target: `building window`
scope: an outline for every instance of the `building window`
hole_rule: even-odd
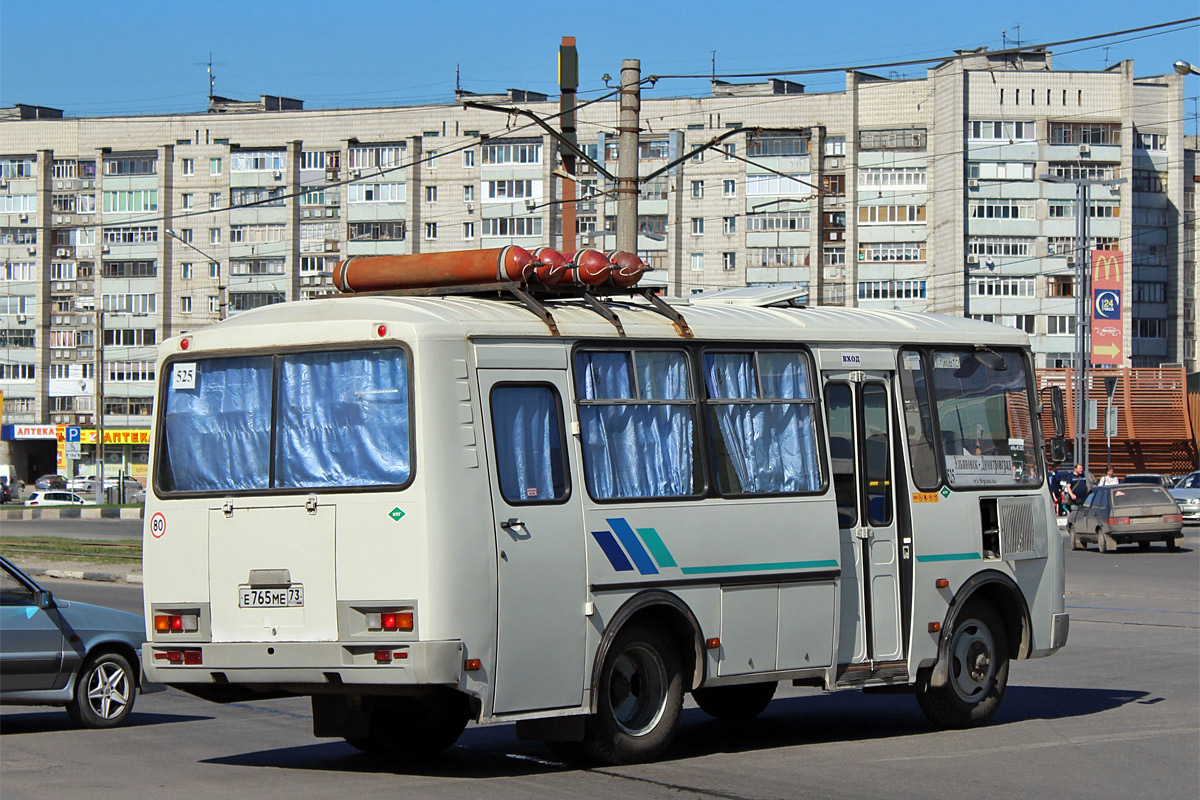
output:
[[[844,136],[830,136],[825,138],[824,143],[824,154],[827,156],[841,156],[845,155],[845,144],[846,140]]]
[[[1034,219],[1034,201],[1028,200],[988,198],[989,199],[973,199],[969,201],[968,206],[969,215],[971,219]],[[1051,216],[1054,216],[1053,211],[1054,204],[1051,202]]]
[[[822,188],[827,195],[834,196],[843,196],[845,193],[845,174],[831,174],[822,176]]]
[[[859,224],[903,224],[926,223],[926,206],[903,205],[901,206],[859,206]]]
[[[893,243],[864,243],[859,245],[859,261],[884,262],[902,262],[925,261],[925,242],[895,242]]]
[[[183,313],[192,313],[192,296],[180,296],[180,311]]]
[[[219,296],[215,295],[209,295],[208,300],[209,300],[208,307],[209,313],[219,313]]]
[[[1072,276],[1052,276],[1047,278],[1047,297],[1056,298],[1068,298],[1074,296],[1073,287],[1074,281]]]
[[[969,285],[969,296],[974,297],[1034,297],[1034,285],[1035,279],[1031,277],[1015,277],[979,276],[970,278]]]
[[[401,203],[406,202],[406,183],[356,183],[347,186],[347,202],[352,203]]]
[[[865,130],[859,132],[859,149],[866,150],[925,149],[928,132],[923,128],[908,128],[903,129]]]
[[[651,160],[666,160],[669,156],[669,141],[666,139],[656,139],[639,142],[638,151],[638,156],[640,161]]]
[[[746,228],[748,232],[764,231],[768,232],[779,231],[795,231],[808,230],[810,226],[810,211],[785,211],[770,213],[754,213],[747,215]],[[844,212],[839,212],[841,216],[840,227],[844,227]]]
[[[222,173],[223,166],[221,158],[210,158],[210,175],[221,175]]]
[[[763,195],[778,196],[802,196],[810,193],[808,182],[810,176],[806,174],[787,176],[769,174],[765,175],[746,175],[746,196],[759,196]]]
[[[425,198],[426,202],[431,204],[437,202],[438,188],[436,185],[427,185],[425,188]]]
[[[874,280],[876,281],[858,281],[858,299],[866,300],[922,299],[926,297],[926,280]]]
[[[1135,302],[1150,303],[1162,303],[1166,302],[1166,283],[1135,281],[1133,285]]]
[[[975,121],[966,122],[966,134],[968,139],[974,141],[997,141],[1010,143],[1020,141],[1036,141],[1036,132],[1035,123],[1031,121]]]
[[[462,198],[464,203],[470,203],[474,202],[475,197],[473,184],[462,185]]]
[[[185,176],[191,176],[195,174],[195,163],[193,158],[184,158],[182,161],[182,174]]]
[[[280,150],[278,151],[258,151],[236,152],[231,154],[230,165],[231,172],[263,171],[281,171],[287,168],[286,151]]]
[[[462,152],[462,166],[465,168],[473,168],[475,165],[475,149],[468,149],[463,151]]]
[[[210,210],[219,210],[222,206],[222,193],[218,192],[211,192],[209,196],[210,198],[210,204],[209,206]]]
[[[1121,123],[1093,123],[1055,122],[1051,121],[1050,126],[1049,144],[1056,145],[1096,144],[1121,144]]]
[[[482,220],[482,237],[517,237],[538,236],[542,235],[542,217],[512,217],[510,218],[491,218]]]
[[[980,256],[994,256],[1027,257],[1032,255],[1035,240],[1031,238],[1009,237],[969,237],[967,250],[969,254]]]
[[[723,217],[723,233],[726,235],[731,235],[736,233],[737,229],[737,218],[733,216]]]
[[[735,160],[736,150],[736,143],[725,143],[724,145],[725,161],[731,161]]]
[[[723,194],[727,197],[732,197],[736,196],[736,181],[731,179],[723,180]]]
[[[1148,133],[1136,132],[1136,149],[1164,151],[1167,149],[1167,135],[1162,133]]]
[[[823,262],[824,266],[841,266],[846,264],[846,250],[843,246],[836,248],[826,248],[823,252]]]
[[[1160,319],[1135,319],[1133,334],[1134,338],[1153,339],[1160,339],[1165,338],[1167,327],[1166,320]]]
[[[525,199],[540,200],[542,195],[542,181],[538,179],[517,179],[513,180],[490,180],[486,182],[484,198],[487,201],[508,201],[516,199]]]
[[[463,222],[463,240],[473,240],[475,237],[475,223],[472,221]]]
[[[189,193],[185,193],[181,195],[181,206],[183,210],[191,210],[193,207],[193,194]]]
[[[736,252],[722,252],[722,262],[723,270],[728,271],[734,271],[736,268]]]
[[[690,265],[692,271],[703,271],[704,267],[704,253],[692,253],[690,256]]]
[[[697,218],[691,218],[691,231],[693,235],[703,235],[704,231],[704,218],[695,217]]]
[[[704,194],[704,181],[700,180],[693,180],[691,183],[691,197],[698,199],[703,198]]]
[[[209,263],[209,275],[210,279],[220,279],[220,263],[215,261]]]
[[[151,212],[158,209],[157,200],[158,190],[135,190],[107,191],[103,192],[103,209],[105,213]]]
[[[156,173],[157,167],[157,159],[153,156],[133,156],[129,157],[121,157],[105,158],[104,163],[104,174],[111,176],[138,175],[151,175]]]
[[[438,235],[438,226],[436,222],[424,222],[425,234],[425,240],[436,240]]]
[[[194,272],[194,267],[193,263],[183,263],[181,266],[181,280],[192,280]]]
[[[498,144],[486,144],[482,148],[482,161],[483,165],[522,164],[540,164],[542,160],[542,145],[538,143]]]
[[[406,220],[384,221],[376,220],[365,222],[350,222],[349,227],[349,240],[354,241],[400,241],[406,239]],[[323,235],[314,238],[325,238]]]
[[[801,267],[806,265],[808,254],[806,249],[797,247],[767,247],[763,248],[751,248],[749,252],[748,266],[755,267]]]
[[[350,169],[382,168],[392,168],[400,166],[405,155],[406,145],[402,143],[393,145],[372,145],[351,147],[348,152],[348,163]]]
[[[209,244],[218,245],[222,243],[222,232],[220,228],[209,228]]]
[[[766,157],[795,157],[807,155],[809,151],[809,137],[795,132],[771,132],[751,135],[748,139],[747,146],[747,158]]]
[[[1085,179],[1100,180],[1107,180],[1119,177],[1120,168],[1116,164],[1082,165],[1077,162],[1051,162],[1048,168],[1049,174],[1071,180]],[[1030,177],[1033,169],[1029,169]]]
[[[1047,335],[1074,335],[1076,328],[1076,318],[1072,315],[1047,315]]]

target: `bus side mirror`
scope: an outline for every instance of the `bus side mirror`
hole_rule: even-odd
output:
[[[1055,438],[1060,438],[1065,436],[1065,408],[1062,388],[1057,386],[1053,386],[1049,388],[1050,394],[1051,418],[1052,418],[1053,434]]]
[[[1064,438],[1060,436],[1055,436],[1050,441],[1051,461],[1055,463],[1063,463],[1066,459],[1066,448]]]

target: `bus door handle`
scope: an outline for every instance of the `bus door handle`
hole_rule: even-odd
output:
[[[860,527],[855,529],[854,534],[855,538],[862,540],[870,540],[873,536],[873,532],[871,528],[867,527]]]
[[[515,540],[522,540],[530,538],[530,534],[522,521],[516,518],[511,518],[500,523],[500,527],[508,532],[511,537]]]

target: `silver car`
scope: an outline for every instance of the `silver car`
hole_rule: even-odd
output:
[[[1196,471],[1180,479],[1170,491],[1170,493],[1180,507],[1185,523],[1200,523],[1200,471]]]
[[[1155,485],[1120,483],[1115,485],[1097,487],[1090,492],[1067,526],[1073,549],[1084,549],[1089,542],[1095,541],[1101,553],[1114,552],[1119,544],[1136,542],[1142,550],[1148,550],[1152,542],[1163,541],[1169,551],[1176,551],[1183,545],[1182,518],[1179,506],[1165,490]]]
[[[146,631],[142,616],[88,604],[58,600],[8,560],[0,558],[0,704],[62,706],[78,725],[88,728],[110,728],[127,721],[139,690],[143,688],[140,652]]]

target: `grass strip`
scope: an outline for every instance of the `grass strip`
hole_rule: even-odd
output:
[[[142,541],[135,539],[109,540],[88,540],[63,537],[26,537],[6,536],[0,538],[0,551],[10,558],[33,558],[79,562],[110,564],[126,564],[140,562],[142,557]]]

